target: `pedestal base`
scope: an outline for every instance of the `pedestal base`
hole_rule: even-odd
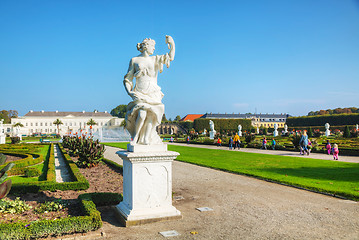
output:
[[[118,218],[125,226],[129,226],[165,220],[181,218],[181,214],[172,204],[172,161],[180,154],[170,151],[142,152],[136,152],[120,151],[116,153],[123,159],[123,201],[115,207],[115,211]]]
[[[216,135],[216,131],[210,131],[210,139],[214,139],[215,135]]]

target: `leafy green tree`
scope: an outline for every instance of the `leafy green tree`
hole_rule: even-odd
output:
[[[308,137],[313,137],[313,131],[311,127],[309,127],[308,132]]]
[[[57,126],[57,134],[60,134],[59,130],[59,126],[63,124],[61,120],[59,119],[57,119],[52,123]]]
[[[346,125],[344,130],[343,137],[348,138],[351,136],[350,130],[348,125]]]
[[[180,121],[181,119],[180,115],[177,115],[174,120],[175,121]]]
[[[121,118],[124,118],[126,114],[127,110],[127,105],[122,104],[120,105],[119,105],[115,108],[111,110],[110,114],[113,116]]]
[[[18,112],[16,110],[12,110],[6,111],[8,110],[3,110],[1,111],[0,112],[0,119],[4,119],[4,123],[7,124],[11,123],[11,118],[17,118],[18,116]]]

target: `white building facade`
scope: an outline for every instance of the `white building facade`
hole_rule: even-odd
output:
[[[92,118],[97,124],[92,126],[92,131],[95,132],[100,128],[111,128],[120,126],[124,119],[122,118],[114,117],[106,111],[104,112],[100,112],[96,111],[92,112],[84,112],[86,111],[78,112],[42,111],[33,111],[31,110],[25,115],[21,117],[11,119],[11,124],[12,126],[17,123],[21,123],[24,127],[20,127],[19,132],[22,135],[30,136],[36,134],[45,134],[49,135],[54,134],[58,134],[58,129],[59,127],[59,134],[62,135],[83,131],[83,133],[90,131],[90,126],[86,124]],[[58,126],[53,123],[58,119],[64,124]],[[14,133],[15,128],[11,129]]]

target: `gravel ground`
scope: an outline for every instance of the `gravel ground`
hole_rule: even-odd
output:
[[[165,239],[159,232],[171,230],[175,230],[181,235],[168,239],[359,239],[359,206],[358,202],[340,199],[264,181],[180,162],[174,161],[173,166],[173,186],[174,198],[173,205],[183,214],[183,219],[170,221],[160,222],[125,228],[121,226],[114,217],[112,209],[108,208],[102,209],[104,225],[100,230],[76,238],[76,239]],[[115,153],[118,149],[110,147],[106,147],[105,157],[121,163],[120,159]],[[210,207],[214,211],[202,212],[195,209],[199,207]],[[73,235],[62,239],[75,239]]]

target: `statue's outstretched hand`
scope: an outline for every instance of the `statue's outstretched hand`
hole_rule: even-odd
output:
[[[168,49],[171,49],[171,47],[174,43],[174,41],[172,37],[168,35],[166,35],[166,44],[168,44]]]

